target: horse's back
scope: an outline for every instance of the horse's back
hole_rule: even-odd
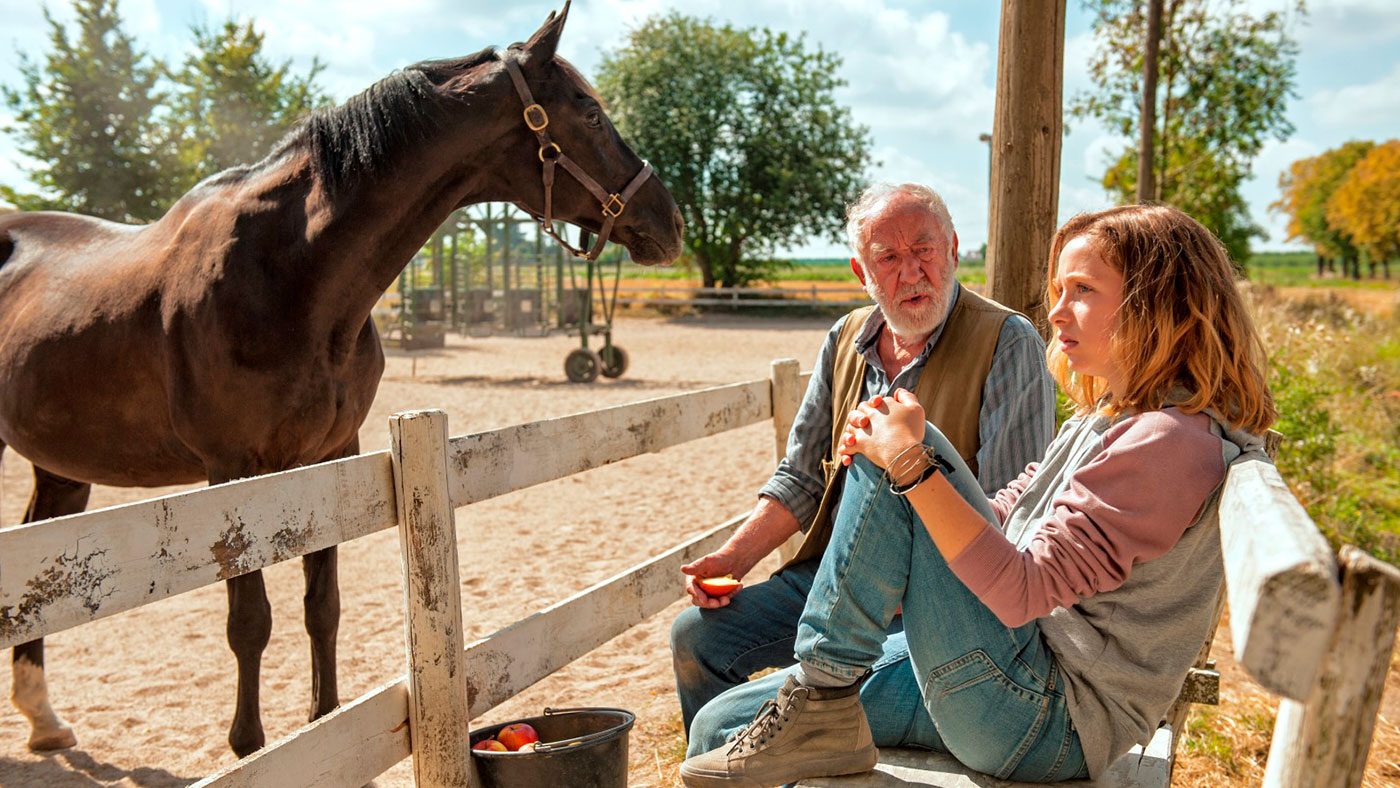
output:
[[[108,484],[145,484],[148,470],[160,473],[160,484],[199,479],[200,467],[171,433],[165,389],[166,366],[160,339],[160,260],[147,227],[129,226],[78,215],[53,212],[33,212],[0,216],[4,256],[0,269],[0,438],[37,464],[66,477]],[[89,465],[114,464],[115,470],[103,473]]]

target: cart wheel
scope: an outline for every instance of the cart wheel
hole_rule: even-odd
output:
[[[602,363],[601,374],[609,378],[619,378],[628,368],[629,358],[627,352],[618,345],[611,344],[602,348],[599,354]]]
[[[587,348],[576,348],[570,352],[566,358],[564,367],[567,376],[570,381],[578,383],[588,383],[593,381],[598,377],[602,364],[601,358],[597,352]]]

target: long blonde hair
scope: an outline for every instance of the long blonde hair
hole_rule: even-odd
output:
[[[1082,413],[1101,405],[1106,415],[1161,409],[1178,386],[1186,391],[1186,399],[1171,402],[1189,414],[1212,408],[1233,426],[1261,435],[1278,416],[1265,381],[1266,352],[1236,286],[1236,273],[1222,245],[1211,232],[1181,210],[1165,205],[1130,205],[1075,216],[1059,229],[1051,245],[1046,308],[1052,309],[1061,296],[1055,278],[1060,253],[1071,240],[1084,237],[1107,264],[1124,276],[1123,297],[1109,351],[1122,372],[1123,389],[1104,402],[1107,380],[1073,373],[1054,342],[1046,352],[1050,372]]]

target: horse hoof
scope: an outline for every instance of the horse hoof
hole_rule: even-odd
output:
[[[70,748],[76,745],[76,736],[70,727],[65,727],[54,730],[42,732],[36,731],[32,733],[28,743],[29,750],[37,752],[52,751]]]

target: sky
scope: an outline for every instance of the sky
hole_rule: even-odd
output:
[[[842,56],[840,101],[851,108],[854,121],[870,128],[876,165],[870,179],[924,182],[940,192],[948,204],[964,250],[980,247],[987,237],[988,146],[978,136],[992,131],[1000,2],[987,0],[575,0],[558,51],[588,75],[646,17],[674,10],[741,27],[762,27],[806,36],[806,41]],[[178,63],[193,45],[189,27],[252,18],[265,36],[264,53],[275,62],[290,60],[296,73],[305,73],[315,56],[328,66],[318,80],[338,102],[393,71],[420,60],[458,56],[528,38],[560,0],[119,0],[126,31],[150,54]],[[1400,3],[1395,0],[1310,0],[1308,14],[1291,22],[1301,50],[1297,63],[1296,96],[1289,102],[1288,117],[1297,130],[1287,141],[1268,143],[1254,163],[1254,176],[1242,190],[1255,221],[1269,233],[1256,250],[1307,248],[1286,238],[1286,218],[1267,207],[1279,197],[1278,176],[1290,163],[1355,139],[1387,140],[1400,135]],[[1107,161],[1125,141],[1090,121],[1068,121],[1061,162],[1060,219],[1112,204],[1098,182]],[[29,0],[0,0],[0,84],[20,87],[20,52],[42,62],[50,33],[40,3]],[[1064,100],[1091,88],[1086,68],[1093,48],[1091,19],[1078,0],[1067,0]],[[0,133],[0,183],[25,188],[24,162],[12,137]],[[817,237],[790,254],[814,257],[847,255],[839,241]],[[72,5],[64,0],[45,3],[55,21],[72,21]],[[1254,10],[1288,9],[1292,0],[1248,0]],[[0,105],[0,127],[13,119],[9,109]]]

